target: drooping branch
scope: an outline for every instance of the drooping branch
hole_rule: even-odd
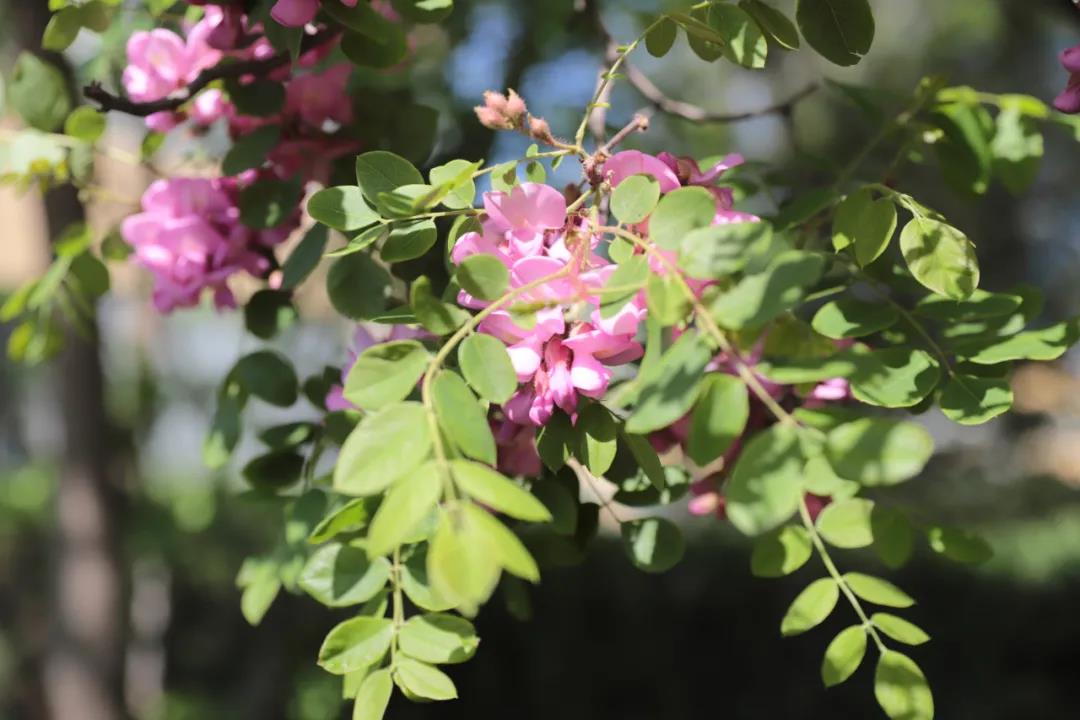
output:
[[[138,117],[145,117],[156,113],[175,111],[195,97],[199,92],[215,81],[252,75],[262,77],[292,62],[292,54],[287,50],[265,58],[239,61],[224,60],[200,73],[190,84],[165,98],[152,101],[138,102],[109,92],[97,81],[84,87],[83,92],[87,99],[97,103],[102,111],[114,110]],[[305,53],[321,46],[338,36],[338,30],[325,30],[305,36],[301,44],[300,53]]]
[[[817,91],[821,86],[817,83],[812,83],[785,100],[759,109],[735,113],[723,113],[713,112],[694,104],[672,98],[667,95],[659,88],[640,70],[627,61],[621,68],[627,80],[639,93],[645,97],[656,110],[693,122],[722,123],[734,123],[774,114],[786,115],[800,101]]]

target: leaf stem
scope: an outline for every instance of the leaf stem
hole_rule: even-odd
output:
[[[810,515],[809,509],[804,499],[800,499],[799,509],[800,517],[823,564],[830,575],[846,598],[860,620],[863,627],[875,644],[882,655],[887,649],[877,629],[867,615],[860,602],[835,564]]]

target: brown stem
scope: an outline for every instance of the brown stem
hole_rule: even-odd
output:
[[[721,113],[713,112],[694,104],[674,99],[665,94],[639,69],[628,62],[623,64],[622,70],[628,82],[659,111],[693,122],[726,123],[733,123],[773,114],[788,114],[798,102],[817,91],[820,86],[816,83],[812,83],[785,100],[760,109],[735,113]]]
[[[98,82],[93,82],[83,88],[83,94],[88,100],[98,103],[102,111],[116,110],[133,116],[144,117],[161,112],[169,112],[177,110],[210,84],[218,80],[237,78],[248,75],[263,76],[289,64],[292,60],[290,51],[282,51],[270,57],[256,60],[234,61],[227,59],[203,71],[189,85],[168,97],[153,101],[138,102],[110,93]],[[339,33],[335,30],[325,30],[306,36],[301,45],[301,53],[307,52],[336,38]]]

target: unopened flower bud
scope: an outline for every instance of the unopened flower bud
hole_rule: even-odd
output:
[[[538,141],[547,144],[554,144],[554,138],[551,132],[550,127],[546,121],[542,118],[529,116],[529,135]]]
[[[509,93],[509,97],[506,103],[505,112],[507,116],[513,123],[516,126],[520,125],[522,120],[527,112],[527,108],[523,98],[510,88]]]

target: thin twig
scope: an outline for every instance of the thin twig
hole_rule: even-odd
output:
[[[811,83],[787,99],[775,104],[754,110],[735,113],[721,113],[713,112],[694,104],[674,99],[665,94],[642,71],[626,61],[621,69],[628,82],[659,111],[693,122],[724,123],[734,123],[774,114],[787,115],[797,103],[817,91],[821,86],[817,83]]]
[[[88,100],[98,103],[102,111],[116,110],[133,116],[144,117],[157,113],[175,111],[188,102],[199,92],[217,80],[242,77],[247,75],[264,76],[292,62],[292,54],[288,51],[283,51],[267,58],[241,61],[224,60],[200,73],[190,84],[168,97],[153,101],[138,102],[111,93],[96,81],[84,87],[83,92]],[[305,37],[301,45],[301,55],[328,42],[338,36],[338,30],[325,30]]]
[[[629,123],[621,129],[600,149],[600,154],[609,155],[611,151],[630,135],[636,132],[643,132],[647,131],[650,123],[648,116],[638,112]]]

